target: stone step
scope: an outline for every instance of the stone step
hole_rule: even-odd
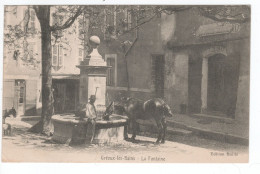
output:
[[[167,133],[169,134],[180,135],[187,136],[192,135],[193,132],[188,130],[177,128],[168,127],[167,129]]]
[[[203,120],[214,121],[221,122],[230,123],[230,124],[234,123],[235,120],[231,118],[223,117],[225,116],[220,116],[209,114],[193,114],[189,116]]]
[[[41,117],[42,116],[21,116],[16,118],[16,119],[23,121],[40,121]]]

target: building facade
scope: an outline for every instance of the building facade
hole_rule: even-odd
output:
[[[200,114],[205,114],[211,116],[226,118],[230,118],[242,123],[248,123],[249,119],[249,99],[250,45],[250,22],[244,23],[229,23],[217,22],[208,18],[201,16],[195,8],[168,15],[164,14],[139,27],[137,31],[125,36],[122,40],[108,40],[104,39],[103,44],[99,47],[100,52],[114,68],[108,74],[110,80],[107,85],[108,97],[111,100],[117,100],[122,96],[135,97],[144,100],[156,97],[163,98],[171,107],[175,113]],[[133,43],[126,56],[121,44],[125,40],[129,40]]]
[[[182,68],[181,73],[183,77],[178,83],[183,84],[182,92],[184,95],[183,103],[187,105],[187,108],[190,113],[205,114],[213,116],[228,118],[234,119],[242,123],[248,123],[249,119],[249,100],[250,44],[250,22],[242,23],[237,23],[217,22],[207,18],[198,15],[195,9],[190,10],[177,13],[175,16],[176,24],[175,32],[168,44],[168,48],[166,60],[169,64],[174,61],[175,67],[177,62]],[[165,85],[171,94],[175,91],[173,86],[169,83]],[[176,72],[174,73],[176,77]]]
[[[25,30],[28,30],[26,37],[22,37],[13,44],[4,44],[4,66],[3,89],[3,109],[9,109],[13,107],[17,110],[19,115],[41,115],[41,109],[41,50],[40,25],[33,9],[26,6],[6,6],[5,9],[4,28],[5,36],[11,33],[10,31],[16,27],[20,27],[21,33],[26,33]],[[55,107],[55,112],[66,112],[71,110],[75,110],[76,104],[78,102],[79,76],[79,71],[76,67],[83,58],[83,48],[81,36],[79,31],[80,29],[78,19],[74,24],[73,28],[76,32],[71,32],[70,29],[52,33],[52,70]],[[54,13],[52,10],[51,15],[51,25],[58,24],[60,25],[65,19],[59,17],[63,14]],[[5,41],[10,41],[6,37]]]
[[[175,113],[198,114],[203,114],[236,120],[242,123],[249,123],[249,106],[250,38],[250,23],[220,23],[199,15],[195,8],[190,9],[171,14],[162,13],[136,29],[116,37],[107,32],[102,31],[102,27],[89,28],[86,34],[82,37],[80,25],[75,25],[77,33],[71,34],[65,32],[53,33],[60,37],[59,42],[54,39],[52,52],[53,58],[53,70],[54,105],[56,113],[73,111],[79,103],[79,69],[75,67],[85,56],[85,50],[82,41],[92,35],[100,36],[101,43],[97,50],[107,62],[107,66],[112,66],[107,75],[107,86],[106,103],[117,100],[124,96],[146,100],[156,97],[163,98],[170,106]],[[35,70],[23,72],[19,60],[13,60],[13,51],[8,50],[11,54],[3,54],[10,57],[5,59],[9,61],[4,67],[4,92],[4,108],[18,107],[20,101],[26,101],[23,108],[41,109],[41,84],[40,68]],[[129,10],[120,12],[106,13],[105,18],[97,19],[113,31],[132,29],[138,22]],[[31,50],[36,51],[40,61],[41,43],[37,41],[36,48]],[[63,23],[59,19],[52,19],[52,23]],[[36,20],[32,25],[39,26]],[[120,25],[121,21],[125,21],[124,26]],[[27,91],[36,91],[35,95]],[[11,20],[6,17],[6,23]],[[13,73],[9,72],[15,69]]]

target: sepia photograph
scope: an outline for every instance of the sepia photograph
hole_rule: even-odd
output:
[[[64,5],[4,5],[3,26],[3,46],[2,115],[2,162],[94,163],[249,163],[249,112],[250,90],[250,50],[251,28],[251,5],[113,5],[68,5],[64,0]]]

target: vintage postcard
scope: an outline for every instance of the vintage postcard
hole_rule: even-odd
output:
[[[249,159],[249,100],[251,5],[101,5],[4,5],[3,51],[2,132],[2,162],[55,162],[78,163],[215,163],[247,163]]]

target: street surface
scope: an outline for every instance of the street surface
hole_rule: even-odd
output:
[[[31,125],[22,121],[14,120],[8,120],[12,125],[13,133],[12,131],[12,136],[7,136],[3,137],[2,146],[2,161],[25,162],[114,162],[118,163],[125,162],[186,162],[247,162],[248,158],[248,147],[246,146],[225,143],[212,140],[204,139],[194,136],[168,135],[165,144],[155,145],[156,135],[142,136],[138,135],[136,143],[124,141],[111,144],[101,145],[91,145],[69,146],[65,144],[58,144],[52,141],[50,137],[46,137],[40,134],[34,134],[26,131]]]

